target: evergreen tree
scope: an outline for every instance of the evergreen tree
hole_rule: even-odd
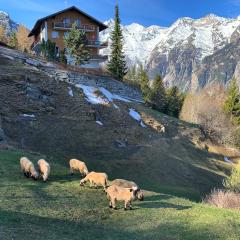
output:
[[[10,47],[14,48],[18,48],[18,41],[16,35],[15,31],[14,33],[13,31],[9,37],[8,43]]]
[[[163,81],[161,76],[160,75],[156,75],[155,79],[154,79],[150,96],[150,101],[152,105],[153,109],[157,110],[161,112],[165,112],[166,108],[166,93]]]
[[[119,9],[118,5],[116,5],[115,10],[115,23],[114,28],[111,34],[111,53],[110,60],[107,67],[109,72],[116,78],[123,81],[123,77],[126,75],[127,71],[126,63],[125,58],[123,51],[123,37],[122,30],[120,24]]]
[[[41,51],[41,55],[42,53],[43,57],[49,60],[56,60],[56,44],[53,42],[49,40],[45,41],[44,38],[41,43],[40,49]]]
[[[134,83],[135,81],[136,83],[138,81],[137,77],[138,79],[137,68],[135,64],[133,67],[128,70],[127,76],[126,76],[129,81]]]
[[[170,115],[171,116],[176,117],[178,118],[183,104],[184,98],[183,94],[180,93],[178,87],[175,86],[167,90],[166,97],[166,114]]]
[[[63,64],[67,64],[67,59],[65,55],[65,51],[63,49],[61,52],[60,50],[59,62]]]
[[[74,23],[72,28],[69,32],[69,33],[64,39],[65,44],[67,49],[67,51],[74,60],[74,64],[78,65],[86,64],[89,62],[90,58],[90,53],[88,49],[86,47],[87,42],[86,33],[78,28],[76,23]]]
[[[231,114],[232,120],[238,124],[240,123],[240,95],[239,88],[237,84],[235,77],[231,82],[230,87],[229,85],[227,96],[227,100],[226,100],[224,105],[224,109],[226,112]]]
[[[149,86],[149,79],[147,73],[144,69],[142,65],[140,65],[138,74],[137,75],[139,79],[140,83],[140,87],[142,92],[143,98],[146,103],[150,103],[151,90]]]

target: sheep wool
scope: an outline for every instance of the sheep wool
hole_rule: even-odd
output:
[[[47,181],[50,174],[50,167],[49,163],[45,160],[44,159],[40,159],[38,162],[39,170],[44,182],[46,182]]]
[[[20,164],[21,170],[27,178],[31,177],[36,180],[38,179],[39,175],[37,171],[35,169],[34,165],[28,158],[24,157],[20,158]]]
[[[72,174],[75,172],[73,171],[78,171],[82,174],[81,175],[85,177],[89,172],[88,173],[88,169],[85,163],[77,159],[71,159],[69,162],[71,175]]]
[[[106,192],[106,190],[108,181],[108,177],[106,173],[90,172],[85,178],[80,181],[80,185],[82,186],[83,185],[87,182],[91,183],[90,184],[90,187],[95,186],[102,186]]]

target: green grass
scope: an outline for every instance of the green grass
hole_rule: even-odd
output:
[[[102,189],[91,189],[79,186],[79,175],[70,176],[68,170],[68,164],[59,163],[58,159],[52,159],[52,174],[49,182],[45,183],[24,178],[19,169],[19,160],[20,156],[27,155],[35,162],[42,156],[32,153],[28,154],[13,150],[0,152],[0,240],[21,239],[27,240],[32,239],[38,240],[43,239],[53,240],[51,239],[114,239],[136,239],[193,240],[204,239],[233,240],[240,239],[240,212],[229,210],[218,209],[199,203],[159,192],[146,192],[145,202],[134,202],[134,211],[124,211],[121,204],[119,210],[115,211],[108,208],[108,202]]]

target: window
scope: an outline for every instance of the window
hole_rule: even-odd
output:
[[[80,19],[76,19],[75,22],[78,27],[80,27],[81,23]]]
[[[54,39],[59,38],[59,33],[55,31],[52,31],[52,38]]]
[[[63,25],[67,27],[70,26],[71,21],[70,18],[64,18],[63,23],[65,24]]]
[[[64,32],[64,38],[67,37],[68,37],[69,33],[70,32]]]

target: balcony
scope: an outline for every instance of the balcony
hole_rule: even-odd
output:
[[[106,48],[108,46],[108,42],[101,42],[98,40],[87,40],[86,42],[86,46],[89,47]]]
[[[68,30],[72,29],[72,27],[74,23],[70,23],[58,22],[54,22],[53,27],[54,29],[59,30]],[[80,24],[82,25],[77,26],[77,29],[83,30],[87,32],[92,32],[96,30],[95,26],[91,25],[86,25]]]
[[[90,60],[95,61],[100,61],[104,62],[104,61],[108,60],[108,56],[106,55],[91,55],[90,58]]]

